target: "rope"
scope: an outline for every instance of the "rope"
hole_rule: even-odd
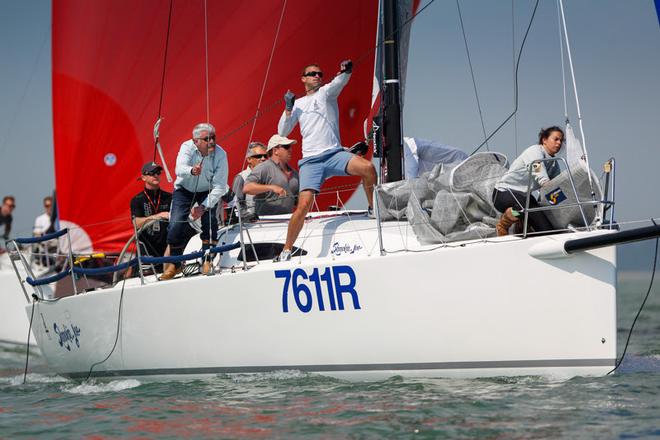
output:
[[[486,149],[490,151],[488,143],[483,116],[477,89],[475,77],[468,44],[465,32],[459,0],[456,0],[456,4],[458,11],[459,19],[467,57],[470,70],[473,87],[482,129],[482,131],[486,144]]]
[[[160,94],[157,120],[160,120],[162,116],[162,107],[164,95],[164,90],[166,71],[167,59],[169,44],[169,39],[171,28],[171,22],[173,6],[173,0],[170,0],[167,28],[165,43],[164,57],[160,90]],[[155,163],[157,151],[157,142],[155,139],[154,143],[153,160]]]
[[[565,73],[564,49],[563,44],[561,23],[560,0],[557,0],[558,29],[559,40],[560,50],[560,54],[562,77],[563,99],[565,121],[568,122],[569,120],[567,106],[566,80]]]
[[[471,155],[475,154],[489,140],[517,113],[519,104],[518,99],[518,74],[521,56],[530,30],[539,4],[539,0],[536,0],[534,8],[521,45],[516,64],[514,79],[514,109],[510,115],[487,137],[485,141],[478,145],[470,154]]]
[[[85,380],[87,380],[91,377],[92,373],[94,367],[103,363],[110,358],[110,357],[114,352],[118,342],[119,337],[121,320],[122,312],[122,308],[124,295],[124,291],[126,280],[126,276],[124,276],[121,289],[120,296],[118,311],[117,323],[115,340],[112,348],[107,356],[102,360],[98,362],[93,363],[90,367],[88,374]]]
[[[258,116],[266,86],[271,66],[283,19],[285,10],[286,8],[287,0],[284,0],[280,17],[278,23],[275,36],[272,47],[268,63],[257,106],[253,120],[254,121],[252,127],[250,134],[248,138],[248,146],[252,141],[252,137],[254,133]],[[246,154],[244,158],[243,165],[240,169],[244,169],[246,164],[247,158],[248,149],[246,147]]]
[[[205,54],[205,74],[206,96],[206,109],[207,123],[210,123],[210,116],[209,93],[209,75],[208,62],[209,58],[208,53],[208,21],[207,4],[207,0],[204,0],[204,32]]]
[[[31,90],[31,86],[39,61],[41,58],[47,43],[51,34],[51,24],[49,21],[49,25],[45,30],[41,45],[38,53],[33,63],[28,80],[22,93],[17,106],[16,105],[12,113],[12,117],[7,127],[7,129],[0,145],[0,157],[4,157],[5,150],[11,133],[16,126],[17,126],[16,121],[21,111],[27,95],[28,91]]]
[[[26,359],[24,371],[23,384],[25,384],[27,375],[29,359],[30,349],[30,340],[32,324],[33,324],[34,311],[36,300],[36,296],[33,300],[31,309],[31,313],[28,331],[27,338]]]
[[[571,52],[563,6],[563,0],[558,0],[559,2],[560,9],[566,47],[566,52],[568,57],[571,76],[576,106],[578,122],[580,130],[582,142],[582,151],[584,155],[584,159],[588,170],[590,170],[589,160],[588,158],[587,149],[583,126],[581,111],[577,89]],[[595,193],[590,171],[587,173],[591,190],[592,199],[595,199]]]
[[[371,54],[382,46],[387,40],[392,38],[406,26],[408,26],[414,19],[428,8],[436,0],[431,0],[403,23],[391,34],[386,36],[374,46],[366,51],[354,60],[353,65],[356,67],[371,58]],[[277,99],[263,109],[263,111],[259,112],[245,121],[234,129],[221,137],[218,141],[220,144],[244,128],[250,123],[254,121],[258,118],[268,114],[276,108],[280,108],[281,104],[281,99]]]
[[[625,356],[632,334],[635,325],[647,301],[652,289],[657,265],[658,249],[658,244],[660,239],[656,238],[655,242],[655,250],[653,262],[653,266],[649,286],[643,301],[630,327],[625,346],[622,354],[620,358],[616,363],[614,368],[606,374],[608,375],[618,369],[622,362]],[[654,219],[650,220],[657,226],[657,224]]]
[[[515,14],[514,1],[516,0],[511,0],[511,12],[512,34],[512,73],[514,84],[515,86],[515,68],[516,64],[515,43]],[[514,131],[514,142],[515,152],[516,158],[518,155],[518,135],[517,118],[517,114],[513,117]]]

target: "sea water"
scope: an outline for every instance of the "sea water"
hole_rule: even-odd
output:
[[[26,348],[0,347],[0,438],[154,438],[382,438],[639,438],[660,437],[660,283],[659,279],[638,321],[624,362],[615,374],[604,377],[579,377],[561,381],[538,377],[495,378],[466,380],[450,379],[408,379],[393,377],[383,381],[354,383],[296,371],[285,371],[248,375],[221,375],[204,380],[160,381],[132,379],[73,381],[49,373],[44,361],[36,352],[31,355],[27,383],[22,383]],[[620,277],[618,311],[619,352],[623,350],[629,328],[647,290],[650,277],[649,273]]]

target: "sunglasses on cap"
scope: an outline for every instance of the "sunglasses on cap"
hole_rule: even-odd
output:
[[[253,154],[255,155],[250,156],[250,158],[257,159],[265,159],[267,156],[267,154]]]
[[[321,71],[311,71],[303,74],[303,76],[308,77],[313,77],[317,76],[320,78],[324,77],[323,76],[323,72]]]

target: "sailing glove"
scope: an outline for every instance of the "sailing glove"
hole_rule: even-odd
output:
[[[284,98],[286,111],[292,111],[294,105],[295,99],[295,94],[289,90],[285,93]]]
[[[340,63],[340,69],[341,73],[345,73],[350,74],[352,71],[353,64],[351,60],[345,60]]]

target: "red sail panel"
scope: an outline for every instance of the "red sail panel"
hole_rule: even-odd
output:
[[[60,219],[81,226],[90,238],[95,250],[118,251],[133,232],[129,216],[129,201],[143,186],[137,179],[143,163],[152,159],[154,153],[152,133],[158,114],[170,1],[166,0],[54,0],[52,20],[53,110],[56,180]],[[357,61],[352,79],[339,98],[342,143],[349,145],[363,138],[363,123],[370,111],[378,10],[378,2],[302,0],[255,0],[248,2],[215,0],[207,2],[208,27],[209,119],[216,126],[220,144],[229,153],[230,179],[240,171],[252,126],[274,41],[276,45],[261,105],[263,114],[258,118],[252,140],[266,141],[275,132],[283,107],[282,96],[288,88],[301,95],[300,71],[304,65],[315,62],[321,65],[328,81],[338,70],[339,62],[349,57]],[[192,126],[207,119],[204,1],[175,1],[173,5],[162,108],[161,143],[172,172],[180,144],[191,137]],[[324,188],[359,184],[355,178],[334,178]],[[321,198],[321,208],[337,200],[334,193]],[[278,22],[286,4],[280,31],[276,38]],[[354,189],[340,193],[345,202]],[[293,160],[300,159],[300,148],[296,148]],[[297,128],[291,136],[301,140]],[[173,187],[163,179],[165,190]]]

